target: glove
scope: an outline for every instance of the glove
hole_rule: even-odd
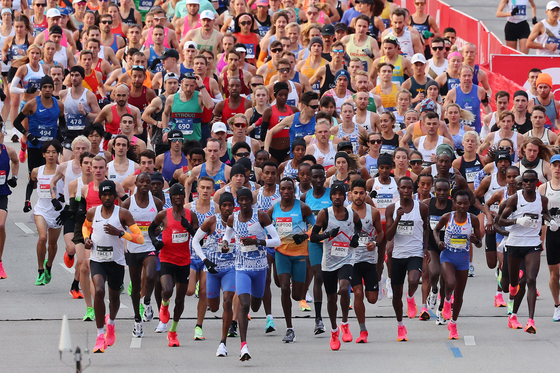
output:
[[[370,196],[373,200],[374,199],[377,197],[377,191],[373,190],[370,192]]]
[[[23,211],[25,213],[29,213],[27,212],[31,211],[32,207],[30,201],[25,201]]]
[[[105,132],[103,136],[104,138],[104,140],[109,141],[112,139],[112,134],[109,132]]]
[[[423,38],[426,39],[430,38],[434,36],[434,33],[431,32],[427,30],[424,30],[422,33]]]
[[[67,219],[69,211],[69,206],[65,206],[65,207],[60,213],[56,219],[56,223],[59,225],[63,225],[64,221]],[[55,209],[56,211],[56,208]]]
[[[181,220],[181,224],[184,228],[188,230],[191,235],[194,236],[194,230],[192,226],[184,216],[183,216]]]
[[[516,224],[517,224],[523,227],[531,227],[533,223],[532,222],[533,219],[532,218],[528,216],[523,216],[525,217],[520,217],[516,219]]]
[[[299,245],[305,241],[307,238],[308,240],[308,235],[304,233],[302,234],[297,234],[293,236],[293,239],[296,244]]]
[[[557,222],[553,219],[552,219],[545,225],[549,226],[551,231],[555,232],[557,231],[559,227]]]
[[[359,236],[358,234],[354,234],[349,245],[350,247],[354,248],[358,247],[359,243]]]
[[[17,185],[17,179],[14,177],[13,177],[8,180],[7,179],[7,183],[11,188],[15,188]]]
[[[164,243],[162,241],[158,240],[153,240],[152,243],[157,252],[162,251],[160,250],[164,247]]]
[[[339,232],[340,228],[338,227],[336,228],[335,228],[330,231],[325,232],[326,239],[327,238],[331,238],[337,236]]]
[[[532,24],[535,25],[538,23],[537,18],[538,17],[533,17],[532,20]]]
[[[6,97],[6,96],[3,89],[0,88],[0,99],[1,101],[5,101]]]
[[[158,58],[157,58],[153,60],[149,67],[149,70],[154,70],[159,63],[161,63],[161,60]]]
[[[76,221],[84,221],[86,216],[86,211],[82,209],[78,209],[76,212],[75,217]]]
[[[514,16],[519,13],[519,9],[518,7],[514,7],[511,12],[511,16]]]
[[[31,94],[35,94],[33,93],[37,92],[37,88],[34,86],[32,86],[26,89],[26,93]]]
[[[219,272],[214,268],[216,268],[216,264],[211,261],[210,260],[206,258],[203,262],[204,264],[207,268],[209,273],[213,274],[217,274]]]
[[[63,207],[61,203],[58,199],[54,198],[51,201],[51,202],[55,209],[55,211],[60,211]]]
[[[28,133],[27,136],[28,141],[34,146],[38,146],[40,142],[39,138],[33,135]]]
[[[361,51],[364,52],[369,58],[374,59],[375,59],[373,54],[369,48],[366,48]]]

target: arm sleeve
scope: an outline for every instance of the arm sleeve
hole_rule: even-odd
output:
[[[233,228],[232,228],[228,226],[226,229],[226,231],[223,238],[223,241],[230,242],[231,238],[234,236],[234,232]]]
[[[35,181],[34,181],[30,179],[29,180],[26,188],[26,192],[25,196],[26,200],[30,200],[35,184]]]
[[[192,241],[192,246],[195,251],[202,261],[203,261],[207,258],[206,257],[203,252],[202,248],[200,244],[200,241],[205,237],[206,233],[199,228],[195,234]]]
[[[310,237],[310,241],[314,243],[320,243],[325,238],[325,234],[320,234],[319,232],[321,231],[321,227],[314,225],[312,229],[312,232]]]
[[[266,122],[263,121],[261,125],[261,136],[260,140],[263,141],[265,141],[267,132],[268,132],[269,124],[270,124],[268,121]]]
[[[314,215],[312,214],[310,214],[310,215],[306,217],[306,220],[309,225],[314,226],[316,222],[316,219]]]
[[[273,224],[271,224],[266,227],[265,228],[267,232],[271,237],[270,239],[266,239],[266,246],[269,247],[276,247],[280,246],[281,242],[276,229]]]
[[[90,238],[91,232],[92,222],[91,222],[86,219],[82,227],[82,234],[84,239]]]
[[[134,224],[130,226],[129,227],[129,231],[130,229],[131,233],[129,233],[125,231],[125,234],[123,236],[124,239],[137,244],[143,244],[144,242],[144,238],[142,233],[137,225],[138,224]]]
[[[156,223],[152,222],[149,227],[148,230],[149,237],[152,242],[152,243],[158,240],[157,237],[156,230],[158,226]]]
[[[23,134],[25,135],[28,131],[24,128],[22,124],[23,120],[25,120],[26,116],[21,112],[20,112],[14,121],[13,126],[19,131]]]
[[[20,94],[25,93],[25,89],[17,87],[21,81],[21,78],[17,76],[14,76],[10,88],[10,93],[16,94]]]

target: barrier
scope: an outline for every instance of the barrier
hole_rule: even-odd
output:
[[[510,78],[498,73],[493,72],[481,65],[481,70],[485,71],[487,75],[489,84],[492,88],[493,95],[498,91],[502,90],[508,92],[512,98],[515,92],[519,90],[524,90],[521,85],[511,80]],[[489,99],[493,112],[496,108],[494,97]]]

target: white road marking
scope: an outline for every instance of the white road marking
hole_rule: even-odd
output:
[[[18,227],[26,234],[34,234],[35,232],[26,226],[26,224],[22,222],[15,222],[14,224]]]
[[[464,336],[464,341],[466,346],[476,346],[475,337],[473,336]]]
[[[65,267],[67,266],[63,263],[59,263],[62,267],[70,273],[73,274],[75,273],[75,269],[73,267],[71,268]]]
[[[121,302],[120,305],[120,309],[122,309],[129,308],[129,307],[125,305]],[[109,300],[107,299],[106,298],[106,303],[109,304]]]
[[[130,348],[141,348],[142,338],[138,338],[134,337],[131,339]]]

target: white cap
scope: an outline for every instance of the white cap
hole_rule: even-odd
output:
[[[426,64],[426,60],[425,56],[421,53],[418,53],[414,54],[411,60],[412,65],[413,64],[417,62],[422,62],[420,63]]]
[[[7,8],[6,8],[2,9],[0,16],[1,15],[2,15],[6,13],[8,13],[12,14],[12,13],[11,9]]]
[[[198,0],[186,0],[186,5],[190,4],[199,5],[200,5],[200,1]]]
[[[227,132],[227,128],[224,122],[215,122],[212,127],[212,132],[214,133],[223,132]]]
[[[558,2],[556,1],[549,1],[546,6],[546,11],[551,10],[556,8],[560,8],[560,6]]]
[[[204,10],[204,11],[200,13],[200,19],[207,19],[214,20],[214,13],[210,10]]]
[[[47,17],[48,18],[61,17],[61,14],[59,10],[55,8],[52,8],[48,10],[46,15]]]
[[[197,44],[195,42],[191,41],[187,41],[184,45],[184,49],[191,48],[197,49]]]

